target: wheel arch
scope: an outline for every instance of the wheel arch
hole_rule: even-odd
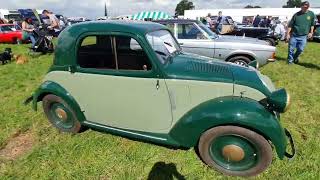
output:
[[[169,135],[183,146],[188,147],[196,146],[202,134],[209,129],[220,126],[231,125],[246,128],[256,132],[272,142],[280,159],[283,159],[286,151],[287,142],[284,130],[281,126],[277,118],[272,113],[268,111],[258,102],[247,98],[233,97],[222,97],[216,99],[210,100],[199,105],[184,115],[174,126],[170,132]]]
[[[82,122],[86,120],[86,119],[79,105],[76,101],[74,97],[62,87],[58,84],[54,82],[50,81],[45,81],[45,82],[40,85],[40,86],[35,92],[32,96],[33,101],[32,104],[34,110],[37,110],[37,103],[43,99],[46,95],[52,94],[58,96],[64,100],[75,112],[80,122]]]
[[[254,54],[249,52],[233,52],[233,53],[227,56],[226,60],[227,62],[232,58],[239,56],[243,56],[248,58],[252,61],[256,60],[256,58]]]

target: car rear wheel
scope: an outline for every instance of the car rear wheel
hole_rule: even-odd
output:
[[[78,133],[81,129],[81,125],[75,114],[74,110],[61,98],[55,95],[49,94],[51,95],[46,95],[42,100],[43,104],[43,108],[46,115],[51,124],[59,130],[63,132]]]
[[[265,41],[271,46],[276,46],[276,43],[274,39],[270,38],[267,38],[263,40]]]
[[[271,164],[272,160],[272,150],[271,146],[267,140],[262,136],[255,132],[241,127],[233,126],[221,126],[210,129],[204,133],[200,138],[198,146],[198,152],[200,157],[205,163],[211,167],[216,169],[224,174],[232,176],[253,176],[257,175],[265,170]]]
[[[250,58],[249,58],[245,56],[236,56],[231,58],[227,61],[230,62],[243,66],[249,66],[247,65],[251,62]]]

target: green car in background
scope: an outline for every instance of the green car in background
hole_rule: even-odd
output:
[[[62,132],[78,133],[84,126],[97,130],[169,147],[185,149],[194,147],[204,163],[227,175],[238,176],[253,176],[262,172],[272,163],[272,143],[280,160],[285,157],[292,158],[295,153],[293,141],[289,132],[280,125],[280,113],[285,112],[289,105],[290,97],[284,88],[276,90],[271,80],[252,67],[245,67],[200,56],[182,52],[176,40],[164,25],[148,22],[110,21],[80,23],[67,28],[60,34],[56,48],[53,64],[43,82],[26,103],[33,101],[33,108],[37,110],[37,102],[42,101],[44,112],[51,123]],[[286,150],[288,141],[291,146],[291,155]]]

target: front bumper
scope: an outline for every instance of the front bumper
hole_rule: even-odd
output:
[[[294,159],[296,152],[294,142],[292,137],[290,133],[287,129],[283,129],[285,130],[285,133],[289,141],[291,150],[291,153],[285,152],[285,156],[290,160]]]
[[[320,36],[313,36],[313,40],[315,40],[319,41],[320,40]]]
[[[266,60],[269,62],[275,62],[277,60],[274,58],[270,58]]]

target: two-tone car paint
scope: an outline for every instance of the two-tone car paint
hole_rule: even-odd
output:
[[[53,94],[63,99],[74,112],[81,124],[95,129],[141,140],[145,140],[165,145],[187,148],[196,146],[202,133],[211,128],[226,125],[233,125],[250,129],[262,135],[273,143],[280,159],[285,158],[287,141],[284,129],[279,122],[279,116],[262,103],[276,92],[270,80],[251,67],[244,67],[182,52],[176,53],[166,64],[161,64],[145,36],[149,32],[160,30],[169,30],[164,26],[153,23],[127,23],[119,21],[111,22],[95,22],[78,24],[68,28],[60,35],[56,49],[54,63],[45,78],[43,83],[32,96],[34,110],[38,102],[48,94]],[[132,37],[142,46],[151,61],[153,68],[149,71],[137,71],[86,69],[80,67],[77,63],[77,52],[81,41],[84,37],[97,34],[110,35],[120,35]],[[286,101],[286,94],[275,98],[281,102]],[[277,102],[272,105],[277,106]]]

